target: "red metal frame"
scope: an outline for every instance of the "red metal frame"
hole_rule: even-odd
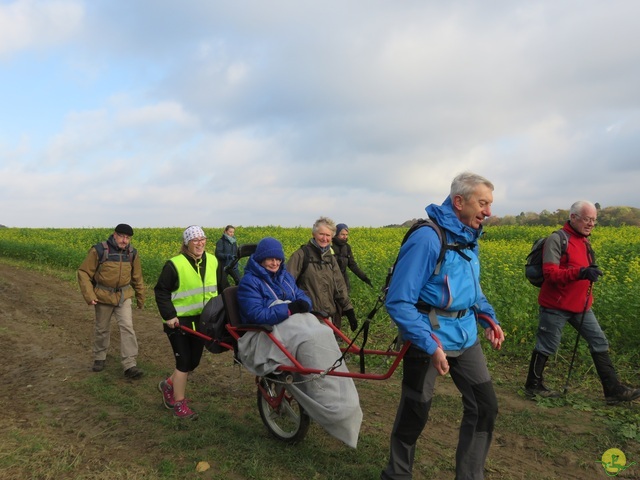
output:
[[[305,375],[319,374],[333,376],[372,380],[385,380],[391,377],[402,360],[411,343],[407,341],[399,351],[389,350],[363,349],[356,345],[339,329],[327,318],[321,318],[324,323],[332,329],[337,336],[347,343],[348,347],[342,347],[341,351],[358,355],[381,356],[395,358],[387,371],[381,374],[337,371],[330,367],[325,370],[314,368],[309,368],[302,365],[273,334],[267,326],[252,325],[248,326],[234,326],[227,323],[226,328],[236,341],[247,331],[260,331],[266,334],[290,361],[293,365],[280,365],[277,371],[284,372],[297,373]],[[202,338],[207,341],[213,341],[225,348],[233,350],[235,346],[215,340],[208,336],[180,324],[181,329]]]

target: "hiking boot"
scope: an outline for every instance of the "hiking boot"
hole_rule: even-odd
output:
[[[168,409],[173,409],[175,405],[174,393],[172,385],[169,384],[167,380],[161,380],[158,385],[158,390],[162,393],[164,406]]]
[[[544,398],[557,398],[561,396],[560,393],[548,389],[543,382],[543,373],[547,362],[548,356],[534,350],[532,353],[528,374],[524,390],[526,396],[531,399],[537,396]]]
[[[92,365],[92,370],[95,372],[99,372],[103,370],[105,366],[105,360],[95,360],[93,366]]]
[[[187,404],[188,400],[184,399],[183,401],[175,402],[174,409],[174,415],[181,419],[187,419],[194,420],[198,419],[198,414],[192,411]]]
[[[124,376],[129,379],[137,379],[143,376],[144,372],[139,368],[136,366],[134,366],[124,371]]]
[[[617,405],[623,402],[629,402],[634,400],[640,397],[640,388],[631,388],[624,385],[620,385],[618,389],[616,394],[610,396],[606,396],[605,399],[607,405]]]
[[[561,393],[556,391],[550,390],[543,384],[541,382],[533,386],[525,386],[524,392],[527,397],[532,399],[537,396],[543,398],[557,398],[561,397]]]

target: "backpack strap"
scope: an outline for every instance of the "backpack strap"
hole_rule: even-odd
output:
[[[107,241],[103,241],[93,246],[97,253],[98,257],[98,266],[96,272],[100,269],[101,265],[107,261],[109,256],[109,246]],[[137,251],[130,243],[127,247],[128,256],[130,263],[133,263],[137,253]]]
[[[296,279],[299,279],[303,276],[309,265],[311,263],[322,265],[329,265],[332,263],[323,259],[319,260],[312,258],[309,245],[305,244],[300,246],[304,254],[303,259],[302,267]]]
[[[109,249],[107,241],[103,241],[93,246],[96,251],[98,256],[99,265],[107,261],[109,253]]]
[[[435,267],[434,274],[439,274],[441,266],[445,256],[446,251],[450,250],[454,251],[463,257],[466,261],[471,261],[471,258],[462,251],[466,249],[471,249],[475,247],[475,243],[467,243],[463,244],[455,243],[447,243],[446,236],[441,227],[434,221],[429,218],[424,219],[420,219],[414,223],[406,233],[401,243],[401,247],[405,243],[413,232],[422,227],[427,226],[431,227],[436,233],[440,242],[441,247]]]

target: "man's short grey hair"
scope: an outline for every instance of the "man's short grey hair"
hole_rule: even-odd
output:
[[[478,185],[483,184],[493,191],[495,186],[487,179],[477,174],[470,172],[463,172],[455,177],[451,185],[450,196],[453,200],[454,196],[458,195],[462,196],[467,201],[475,191]]]
[[[582,211],[586,208],[585,207],[592,209],[596,209],[595,205],[593,203],[586,200],[580,200],[572,204],[570,208],[570,214],[581,215],[582,215]]]
[[[320,217],[320,218],[316,220],[313,226],[312,233],[316,233],[319,227],[323,226],[327,228],[331,231],[334,236],[336,232],[336,226],[335,222],[331,219],[327,217]]]

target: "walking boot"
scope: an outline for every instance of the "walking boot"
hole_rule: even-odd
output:
[[[174,407],[174,415],[179,418],[182,419],[197,420],[199,415],[189,408],[188,403],[188,399],[183,399],[183,400],[175,402]]]
[[[160,381],[158,385],[158,390],[162,393],[163,401],[164,406],[168,409],[173,409],[175,405],[174,393],[170,378]]]
[[[631,388],[622,384],[618,378],[608,352],[591,352],[595,367],[602,384],[606,405],[617,405],[623,402],[628,402],[636,399],[640,397],[640,389],[636,388]]]
[[[543,373],[548,357],[534,349],[531,359],[528,374],[525,386],[525,394],[527,397],[532,399],[537,396],[544,398],[557,398],[561,396],[559,392],[550,390],[543,384]]]

